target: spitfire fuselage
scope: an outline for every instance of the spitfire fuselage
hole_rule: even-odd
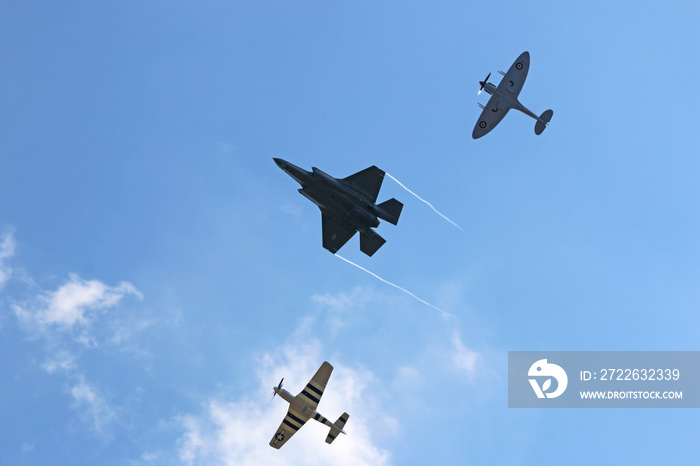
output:
[[[508,108],[512,108],[518,110],[539,121],[540,120],[539,116],[534,113],[521,104],[513,92],[506,88],[505,91],[500,91],[496,86],[491,83],[485,83],[483,88],[488,94],[498,96],[501,103]]]

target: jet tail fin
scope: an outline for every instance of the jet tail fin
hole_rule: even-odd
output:
[[[348,413],[344,412],[338,419],[335,423],[331,426],[330,431],[326,439],[326,443],[331,444],[340,433],[346,433],[342,430],[349,417]]]
[[[386,241],[379,235],[373,232],[370,236],[363,233],[360,234],[360,247],[361,251],[371,257]]]
[[[377,205],[381,210],[379,217],[393,224],[393,225],[397,225],[397,223],[403,207],[403,204],[394,198],[392,198],[382,203]],[[383,215],[385,213],[388,215]]]
[[[542,114],[537,121],[535,127],[535,131],[536,135],[540,135],[544,130],[546,128],[547,124],[551,119],[553,115],[553,110],[549,109],[542,113]]]

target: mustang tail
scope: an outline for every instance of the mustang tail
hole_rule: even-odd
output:
[[[346,433],[342,430],[349,417],[348,413],[343,413],[333,425],[330,429],[330,431],[326,439],[326,443],[330,444],[334,441],[338,434],[342,433],[344,434]]]
[[[551,119],[553,114],[553,110],[549,109],[542,113],[542,114],[537,121],[535,127],[535,131],[536,135],[540,135],[544,130],[546,128],[547,124]]]

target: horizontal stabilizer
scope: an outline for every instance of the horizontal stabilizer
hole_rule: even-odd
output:
[[[543,132],[547,125],[547,124],[551,119],[553,115],[553,110],[549,109],[542,113],[537,122],[536,121],[535,132],[538,136]]]
[[[330,431],[326,439],[326,443],[331,444],[340,433],[346,433],[342,430],[349,417],[348,413],[343,413],[330,429]]]
[[[393,225],[397,225],[403,206],[403,204],[394,198],[392,198],[376,206],[383,210],[379,216],[379,217],[393,224]],[[383,215],[385,213],[388,215]]]
[[[360,235],[360,247],[361,251],[371,257],[386,241],[379,235],[375,233],[370,236],[362,233]]]

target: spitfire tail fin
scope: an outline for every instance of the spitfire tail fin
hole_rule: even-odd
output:
[[[367,235],[363,233],[360,234],[360,247],[361,251],[371,257],[386,241],[385,239],[371,230],[371,234]]]
[[[330,429],[330,431],[326,439],[326,443],[331,444],[340,433],[346,433],[342,430],[349,417],[348,413],[343,413],[333,425]]]
[[[384,220],[385,220],[396,226],[403,207],[403,204],[394,198],[393,198],[381,203],[376,206],[381,209],[378,216]]]
[[[546,128],[547,124],[551,119],[553,114],[553,110],[549,109],[542,113],[542,114],[537,121],[535,127],[535,131],[536,135],[540,135],[544,130]]]

